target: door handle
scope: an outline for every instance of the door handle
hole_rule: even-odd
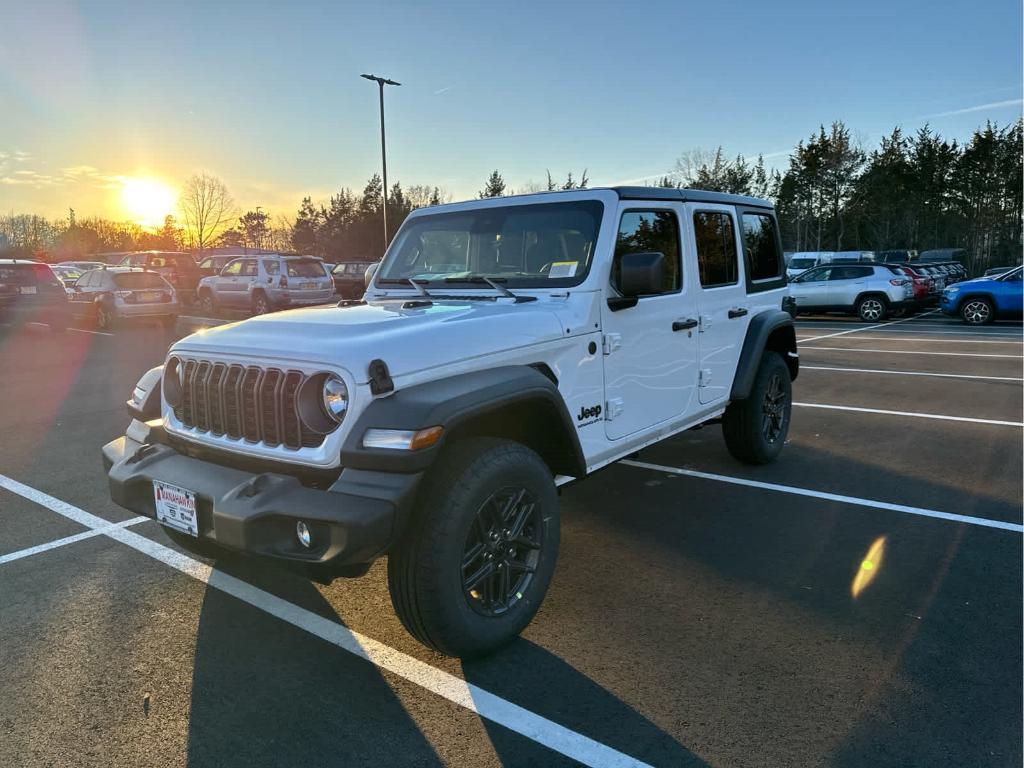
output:
[[[748,308],[733,308],[728,311],[728,319],[734,319],[738,318],[748,315]]]
[[[698,320],[690,318],[691,319],[673,321],[672,326],[672,330],[675,332],[691,329],[698,326]]]

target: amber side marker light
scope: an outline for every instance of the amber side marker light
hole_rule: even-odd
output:
[[[368,429],[364,435],[362,447],[379,449],[394,450],[415,451],[430,447],[437,443],[443,435],[444,429],[440,426],[435,426],[416,431],[408,430],[378,429]]]
[[[884,556],[887,536],[879,536],[872,544],[863,559],[851,585],[851,595],[855,600],[863,590],[867,588],[874,579],[881,568]]]

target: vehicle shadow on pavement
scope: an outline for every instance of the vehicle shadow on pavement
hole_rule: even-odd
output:
[[[708,766],[705,762],[628,704],[566,662],[542,647],[524,638],[519,639],[493,655],[478,660],[463,662],[462,669],[467,681],[637,760],[657,766]],[[523,765],[522,740],[503,727],[485,719],[483,721],[494,748],[505,766]],[[548,753],[552,762],[545,761],[542,765],[561,764],[554,762],[555,753]],[[573,761],[561,757],[567,765],[578,765]]]
[[[207,587],[197,627],[189,723],[188,766],[238,765],[336,765],[439,766],[454,763],[440,758],[396,692],[395,679],[389,679],[378,668],[213,587]],[[704,766],[704,762],[623,701],[545,649],[522,638],[489,658],[462,664],[466,681],[636,759],[657,765]],[[272,565],[229,556],[218,559],[214,567],[326,619],[345,625],[343,618],[310,581]],[[578,763],[484,718],[479,718],[500,765],[574,766]],[[461,724],[452,721],[455,755],[477,751],[475,765],[493,762],[486,740],[479,745],[468,743]],[[417,718],[444,716],[451,706],[445,702]]]
[[[187,760],[188,766],[302,766],[323,765],[444,766],[378,668],[215,588],[207,587],[197,628],[190,709]],[[309,580],[258,563],[225,556],[215,563],[216,569],[262,587],[273,570],[274,594],[331,621],[344,623]]]

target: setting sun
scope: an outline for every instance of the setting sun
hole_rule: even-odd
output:
[[[126,178],[123,183],[121,194],[121,204],[126,214],[135,222],[141,225],[151,227],[161,226],[166,215],[173,213],[176,199],[174,190],[161,181],[150,178]]]

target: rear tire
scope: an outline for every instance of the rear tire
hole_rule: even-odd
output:
[[[862,321],[867,322],[880,322],[885,320],[888,314],[888,305],[886,301],[879,296],[867,296],[860,299],[857,304],[856,309],[857,314]]]
[[[533,450],[509,440],[481,438],[466,440],[450,448],[431,471],[418,492],[419,501],[402,536],[388,556],[388,587],[396,613],[407,630],[425,645],[447,655],[468,658],[486,654],[513,640],[531,621],[547,592],[557,560],[559,540],[559,506],[551,470]]]
[[[95,312],[96,325],[101,330],[110,332],[114,330],[117,324],[116,315],[113,310],[104,303],[102,302],[97,304]]]
[[[262,291],[258,291],[253,294],[252,301],[252,315],[263,315],[270,312],[270,304],[266,294]]]
[[[777,352],[765,351],[762,356],[755,379],[747,399],[730,403],[722,419],[723,433],[728,451],[739,461],[755,465],[762,465],[772,462],[782,449],[788,434],[792,405],[792,389],[789,368]]]
[[[994,307],[988,299],[980,297],[965,299],[960,309],[960,315],[964,322],[970,325],[986,325],[994,321],[995,314]]]

